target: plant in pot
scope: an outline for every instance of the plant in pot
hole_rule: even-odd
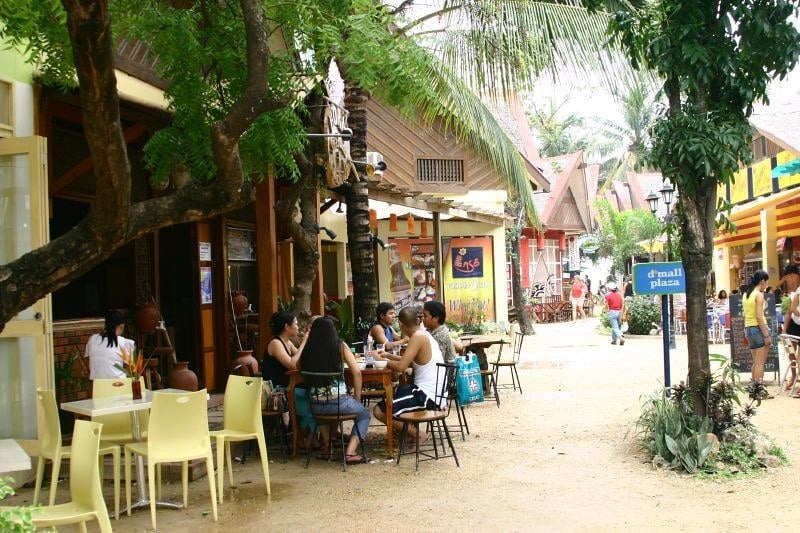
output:
[[[140,379],[143,374],[144,369],[147,368],[150,358],[145,359],[144,355],[138,348],[134,347],[129,350],[120,344],[119,348],[122,360],[122,364],[115,364],[116,367],[122,370],[131,381],[131,386],[133,399],[142,399],[141,383]]]

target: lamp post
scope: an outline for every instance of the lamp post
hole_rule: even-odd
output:
[[[657,217],[658,203],[660,198],[666,206],[666,212],[663,221],[666,225],[667,234],[666,253],[666,260],[668,263],[671,259],[671,229],[672,217],[670,207],[674,198],[674,188],[667,182],[659,192],[661,196],[652,191],[646,198],[650,210],[654,217]],[[676,345],[674,333],[674,308],[673,295],[669,294],[669,313],[670,317],[669,324],[669,336],[670,348],[675,349]]]

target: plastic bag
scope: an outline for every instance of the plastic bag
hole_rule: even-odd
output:
[[[476,402],[483,402],[484,398],[482,377],[480,371],[479,361],[474,354],[470,353],[465,356],[460,356],[456,358],[455,362],[458,368],[456,374],[456,386],[459,403],[463,405]]]

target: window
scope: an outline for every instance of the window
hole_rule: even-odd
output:
[[[0,137],[10,137],[14,135],[13,102],[13,85],[11,82],[4,80],[0,80]]]
[[[417,180],[426,183],[459,184],[464,184],[464,167],[463,160],[449,159],[417,159]]]

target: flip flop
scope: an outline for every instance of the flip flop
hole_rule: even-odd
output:
[[[354,455],[346,455],[346,463],[347,465],[351,465],[360,464],[365,462],[365,458],[360,455],[356,454]]]

